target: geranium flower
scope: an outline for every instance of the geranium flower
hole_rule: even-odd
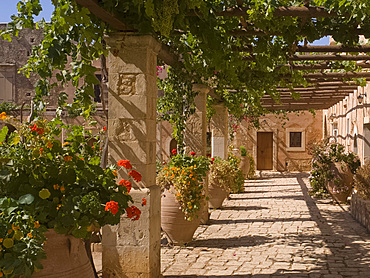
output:
[[[132,221],[134,221],[139,220],[141,213],[141,212],[137,207],[133,206],[132,206],[128,208],[127,207],[126,212],[129,219],[130,217]]]
[[[119,183],[119,185],[126,187],[127,191],[127,193],[129,193],[132,187],[132,186],[131,182],[124,179],[122,179]]]
[[[103,131],[107,131],[107,127],[105,125],[103,128]]]
[[[118,212],[119,208],[118,203],[114,201],[109,201],[111,202],[107,202],[105,206],[105,211],[109,211],[114,215],[116,215]]]
[[[172,151],[171,151],[173,155],[176,155],[177,154],[177,150],[176,149],[172,149]]]
[[[129,160],[119,160],[117,164],[118,166],[122,166],[126,168],[127,169],[132,169],[132,166]]]
[[[196,154],[193,150],[191,153],[191,156],[195,156]]]
[[[136,182],[140,182],[142,178],[141,174],[135,170],[133,170],[129,172],[128,175],[130,175]]]
[[[147,203],[147,201],[144,197],[142,200],[142,206],[145,206]]]
[[[7,116],[5,112],[2,112],[0,115],[0,119],[2,120],[6,119]]]

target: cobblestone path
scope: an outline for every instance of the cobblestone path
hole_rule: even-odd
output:
[[[306,173],[286,176],[271,173],[260,179],[247,181],[245,192],[240,194],[232,194],[229,200],[225,201],[222,209],[212,211],[209,225],[202,225],[196,232],[194,240],[185,247],[178,247],[162,246],[162,272],[165,278],[186,277],[248,277],[252,278],[283,277],[309,277],[316,278],[365,277],[370,278],[370,234],[359,224],[354,220],[348,212],[348,206],[341,206],[334,204],[329,200],[313,200],[308,194],[308,181]]]

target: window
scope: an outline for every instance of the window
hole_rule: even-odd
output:
[[[3,65],[5,66],[0,66],[0,102],[12,102],[13,100],[14,91],[15,77],[15,66],[13,65]]]
[[[336,123],[335,122],[332,126],[332,133],[333,131],[332,135],[334,139],[335,142],[337,142],[338,132],[338,124]]]
[[[289,135],[290,133],[289,147],[302,147],[302,132],[290,132]]]
[[[286,130],[286,141],[287,151],[305,151],[305,133],[304,129],[300,129],[288,128]]]

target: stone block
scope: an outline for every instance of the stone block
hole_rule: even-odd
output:
[[[123,216],[119,225],[103,227],[102,250],[103,278],[118,277],[139,278],[156,278],[160,276],[160,189],[157,185],[140,190],[133,189],[130,193],[134,200],[134,204],[142,211],[139,221],[133,221]],[[141,203],[144,197],[147,201],[147,205],[142,207]]]
[[[356,220],[366,227],[366,228],[370,233],[370,200],[366,200],[362,198],[357,194],[356,193],[352,195],[351,202],[351,213]]]

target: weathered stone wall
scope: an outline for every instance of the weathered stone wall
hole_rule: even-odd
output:
[[[356,220],[366,227],[366,228],[370,233],[370,200],[366,200],[362,198],[357,194],[356,193],[352,195],[351,202],[351,213]]]
[[[307,171],[311,169],[311,161],[312,157],[308,152],[309,145],[322,139],[323,135],[322,128],[322,111],[317,111],[315,116],[311,113],[307,111],[298,115],[294,113],[288,113],[287,118],[290,120],[282,120],[272,114],[268,114],[260,119],[260,128],[256,129],[243,120],[238,131],[235,139],[233,143],[238,150],[241,145],[246,147],[248,153],[252,154],[257,166],[257,132],[273,132],[273,170],[282,171]],[[287,145],[287,133],[290,131],[299,131],[304,132],[304,147],[300,151],[290,149]]]

